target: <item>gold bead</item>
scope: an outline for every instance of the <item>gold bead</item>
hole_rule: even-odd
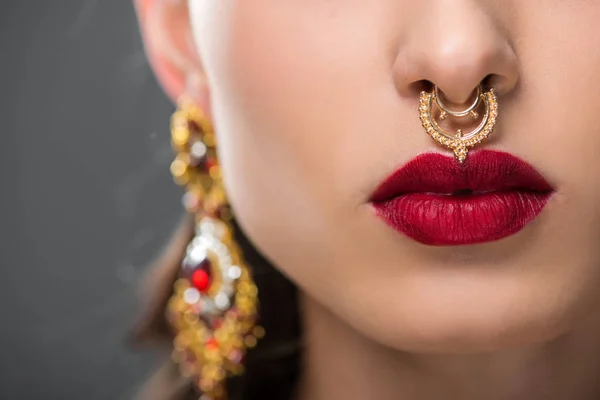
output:
[[[186,280],[182,279],[178,279],[175,283],[174,285],[174,289],[176,293],[182,293],[191,286],[189,284]]]
[[[209,173],[211,179],[216,180],[221,179],[221,173],[219,165],[215,165],[210,168]]]
[[[187,171],[188,166],[184,161],[180,159],[177,159],[172,162],[171,167],[171,171],[172,175],[176,178],[184,175]]]
[[[187,127],[178,127],[173,129],[172,134],[172,140],[174,145],[178,147],[184,146],[189,140],[189,131]]]
[[[214,335],[216,340],[220,343],[224,342],[226,341],[228,337],[228,333],[222,330],[218,329],[219,330],[216,330]]]
[[[174,347],[176,350],[178,352],[185,349],[189,344],[181,335],[178,335],[174,340]]]
[[[252,336],[248,336],[244,339],[245,345],[249,348],[253,348],[257,345],[257,341],[256,337]]]
[[[216,143],[214,134],[208,133],[206,134],[205,134],[202,140],[204,144],[208,147],[215,147]]]
[[[259,339],[264,337],[265,335],[265,329],[261,326],[256,326],[253,330],[253,334]]]
[[[258,291],[257,286],[253,285],[249,285],[248,292],[247,290],[248,295],[253,297],[257,295],[258,293]]]

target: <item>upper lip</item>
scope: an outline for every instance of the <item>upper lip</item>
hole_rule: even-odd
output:
[[[462,164],[458,163],[454,158],[437,153],[427,153],[417,156],[392,174],[380,184],[371,196],[371,202],[382,202],[409,193],[425,193],[451,195],[470,194],[505,191],[516,191],[551,192],[553,188],[536,169],[529,164],[510,154],[504,152],[485,150],[470,153],[466,161]]]

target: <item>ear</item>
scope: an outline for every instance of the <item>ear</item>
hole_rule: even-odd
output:
[[[206,114],[210,116],[209,92],[201,62],[194,43],[186,0],[135,0],[135,3],[147,57],[159,82],[171,100],[175,102],[183,95],[190,97]]]

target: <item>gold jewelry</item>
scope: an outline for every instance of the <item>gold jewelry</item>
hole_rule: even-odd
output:
[[[430,92],[422,91],[420,97],[420,107],[419,105],[420,118],[422,125],[430,136],[438,143],[452,150],[460,163],[464,162],[468,153],[468,149],[480,143],[484,140],[493,132],[498,114],[498,105],[496,96],[493,88],[485,91],[478,85],[473,103],[464,110],[458,111],[451,110],[444,104],[437,86]],[[460,129],[455,133],[449,132],[440,126],[434,117],[432,107],[434,102],[440,112],[439,120],[445,120],[450,116],[456,118],[464,118],[470,116],[475,119],[481,117],[477,111],[483,102],[485,110],[480,123],[472,132],[465,133]]]
[[[175,284],[174,293],[167,306],[167,317],[175,333],[173,358],[178,363],[183,374],[192,378],[202,393],[201,400],[221,400],[226,398],[225,382],[227,377],[243,373],[243,361],[247,349],[255,346],[258,338],[264,336],[264,329],[256,325],[258,304],[257,289],[233,235],[232,216],[223,185],[217,155],[214,131],[208,120],[199,109],[188,99],[183,99],[171,120],[171,141],[177,156],[171,166],[171,171],[176,182],[187,189],[182,201],[187,209],[196,215],[196,235],[189,244],[182,264],[180,277]]]
[[[473,102],[468,108],[462,111],[454,111],[449,109],[443,102],[437,86],[434,86],[434,100],[442,111],[440,117],[440,119],[444,120],[450,115],[457,118],[461,118],[470,115],[475,119],[477,119],[479,115],[475,110],[479,107],[481,100],[481,96],[482,90],[479,84],[476,90],[477,92]]]

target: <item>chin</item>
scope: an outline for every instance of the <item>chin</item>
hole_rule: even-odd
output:
[[[401,295],[378,294],[382,297],[393,298],[386,308],[387,316],[370,317],[360,320],[366,324],[357,327],[373,339],[391,348],[412,353],[464,354],[483,353],[539,345],[553,341],[571,330],[582,314],[585,307],[577,300],[577,296],[548,296],[552,288],[532,287],[525,284],[515,285],[509,290],[500,284],[495,290],[465,284],[461,291],[452,290],[449,285],[442,287],[431,286],[426,288],[404,290]]]
[[[398,350],[414,353],[462,354],[478,354],[538,345],[552,341],[568,331],[568,324],[560,322],[548,324],[545,316],[533,315],[527,320],[515,319],[501,315],[496,319],[475,318],[462,312],[455,312],[453,320],[443,319],[427,319],[422,316],[407,316],[407,320],[414,319],[414,326],[407,330],[405,325],[398,337],[403,340],[394,340],[389,345]],[[489,318],[493,317],[494,313],[490,312]]]

